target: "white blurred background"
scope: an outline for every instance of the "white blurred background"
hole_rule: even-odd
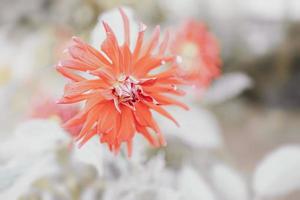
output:
[[[300,41],[300,0],[184,0],[126,0],[0,0],[0,173],[0,199],[49,199],[58,200],[63,199],[145,200],[167,199],[194,200],[300,200]],[[89,42],[98,18],[103,13],[124,5],[131,8],[150,29],[159,23],[163,28],[174,27],[190,17],[205,22],[212,33],[216,35],[220,44],[223,63],[221,76],[214,82],[201,99],[194,97],[187,98],[191,108],[189,112],[174,110],[172,112],[181,125],[180,129],[158,118],[168,140],[168,147],[159,149],[152,149],[139,137],[136,141],[133,158],[129,159],[122,154],[116,157],[112,156],[94,139],[81,149],[71,148],[69,136],[59,127],[59,122],[54,115],[46,119],[28,120],[29,114],[38,100],[42,101],[42,97],[56,98],[61,95],[64,81],[53,68],[71,37],[76,35]],[[49,104],[40,106],[41,112]]]

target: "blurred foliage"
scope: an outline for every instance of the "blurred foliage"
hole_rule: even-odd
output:
[[[264,105],[288,108],[292,109],[300,107],[300,93],[299,89],[300,81],[300,23],[289,23],[287,27],[284,38],[275,48],[263,55],[249,58],[236,62],[229,66],[230,70],[238,70],[242,69],[250,75],[254,79],[255,87],[247,92],[246,95],[251,100],[257,103],[263,103]]]

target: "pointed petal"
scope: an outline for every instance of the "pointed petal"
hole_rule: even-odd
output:
[[[115,73],[119,73],[119,47],[118,42],[115,35],[110,27],[107,23],[103,22],[103,25],[105,29],[107,37],[103,42],[101,46],[102,51],[107,55],[112,62],[113,64],[113,69],[117,72]]]
[[[132,153],[132,140],[131,139],[127,141],[127,149],[128,157],[131,157]]]
[[[94,65],[89,65],[88,63],[80,62],[82,61],[71,59],[67,59],[69,60],[63,60],[59,62],[59,65],[69,69],[77,70],[82,71],[94,70],[98,68],[99,67],[92,66]]]
[[[145,48],[144,50],[145,50],[144,54],[142,55],[149,55],[154,49],[155,48],[157,47],[159,40],[160,30],[160,26],[156,26],[153,33],[151,38],[148,44]]]
[[[168,46],[169,39],[169,35],[170,35],[169,31],[166,31],[164,38],[161,44],[160,45],[159,49],[158,56],[163,56],[165,53]]]
[[[124,37],[125,45],[130,46],[130,34],[129,23],[128,16],[127,16],[122,8],[119,8],[120,13],[122,17],[124,28]]]
[[[161,133],[160,129],[156,122],[154,121],[151,113],[149,109],[149,107],[142,103],[138,103],[137,105],[136,103],[136,110],[134,113],[135,118],[137,121],[139,125],[143,126],[148,127],[155,131],[158,137],[159,141],[161,145],[165,145],[166,143],[164,138],[162,134]]]
[[[144,33],[146,29],[146,26],[142,23],[140,23],[140,31],[139,31],[137,39],[135,48],[133,54],[133,61],[136,61],[139,57],[140,51],[143,43]]]
[[[102,68],[92,71],[88,72],[91,74],[97,76],[103,80],[107,85],[111,85],[111,84],[115,79],[113,75],[109,70]]]
[[[86,79],[79,75],[75,73],[71,70],[65,68],[61,66],[56,66],[56,70],[60,73],[67,78],[68,78],[76,82],[81,81],[87,80]]]
[[[151,94],[151,95],[159,104],[164,105],[176,105],[186,110],[189,110],[188,106],[187,106],[183,103],[171,98],[160,94],[154,93]]]
[[[96,68],[104,66],[102,62],[95,56],[86,50],[85,47],[84,47],[73,45],[68,48],[68,51],[73,59],[75,59],[88,64]]]
[[[94,136],[97,134],[97,130],[95,126],[92,130],[91,130],[85,135],[83,137],[79,144],[79,148],[80,148],[89,140]]]
[[[100,111],[101,113],[101,115],[99,115],[97,127],[99,133],[104,133],[109,132],[112,128],[116,128],[118,127],[114,127],[115,123],[116,115],[119,115],[114,107],[113,103],[109,102],[105,104],[104,104]]]
[[[126,75],[130,75],[132,68],[131,70],[132,66],[132,55],[130,51],[129,46],[125,44],[121,49],[122,59],[121,65],[123,69],[124,74]]]
[[[77,37],[74,37],[72,38],[74,42],[78,44],[80,46],[84,47],[84,49],[85,49],[90,53],[97,57],[100,62],[102,63],[102,65],[106,66],[110,66],[111,63],[104,57],[100,51],[98,51],[91,46],[81,40],[81,39]]]
[[[142,126],[136,126],[137,130],[137,132],[138,132],[144,136],[152,146],[157,147],[159,146],[159,144],[153,137],[149,132],[146,127]]]
[[[76,96],[72,97],[64,97],[58,100],[56,103],[61,104],[66,104],[75,103],[86,100],[87,99],[93,95],[93,93],[89,94],[80,94]]]
[[[178,126],[179,126],[179,123],[173,118],[171,114],[170,114],[164,109],[160,106],[156,105],[146,102],[143,102],[152,109],[161,114],[172,121]]]
[[[79,95],[87,91],[95,89],[105,88],[107,86],[102,80],[96,79],[98,80],[86,80],[78,82],[74,82],[66,84],[64,90],[64,97],[71,97]]]
[[[62,126],[62,127],[67,129],[71,127],[77,126],[83,124],[86,119],[87,113],[85,112],[80,112],[77,114],[69,120],[65,122]]]
[[[125,106],[122,106],[121,108],[122,114],[121,112],[121,117],[120,128],[118,134],[118,139],[120,142],[127,141],[131,140],[134,135],[135,131],[134,117],[131,109]]]
[[[99,107],[96,107],[92,109],[88,112],[87,118],[80,132],[76,138],[76,140],[79,140],[90,131],[91,131],[97,120],[100,113],[99,112]]]

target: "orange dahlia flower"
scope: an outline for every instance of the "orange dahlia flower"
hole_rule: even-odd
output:
[[[121,14],[124,26],[124,44],[120,45],[112,29],[106,22],[102,21],[106,34],[106,38],[98,51],[78,38],[73,36],[73,44],[68,49],[70,59],[60,61],[56,68],[61,74],[72,81],[66,85],[63,98],[58,102],[66,104],[84,101],[85,104],[82,110],[73,118],[64,124],[64,127],[70,127],[82,124],[83,126],[76,139],[82,145],[92,137],[98,135],[102,143],[106,143],[111,151],[118,153],[122,143],[126,143],[129,156],[132,151],[132,141],[136,133],[143,135],[154,147],[167,144],[160,130],[152,115],[151,110],[155,111],[177,123],[173,117],[162,107],[166,105],[176,105],[188,109],[185,105],[169,97],[169,95],[183,95],[184,93],[175,87],[182,82],[176,75],[177,67],[175,56],[166,56],[165,52],[167,48],[169,37],[168,31],[160,43],[159,40],[160,31],[159,26],[156,27],[152,36],[148,42],[144,42],[144,34],[146,27],[141,22],[139,32],[135,42],[135,46],[133,50],[129,49],[131,41],[129,26],[129,20],[124,11],[120,9]],[[166,67],[165,71],[155,72],[152,71],[162,66]]]
[[[194,85],[200,88],[206,88],[213,79],[220,75],[220,66],[221,62],[219,54],[219,47],[217,42],[215,38],[212,34],[208,32],[204,24],[197,22],[193,20],[189,20],[184,23],[180,27],[172,42],[170,49],[172,53],[176,54],[181,56],[180,75],[182,78],[186,80],[188,84]]]

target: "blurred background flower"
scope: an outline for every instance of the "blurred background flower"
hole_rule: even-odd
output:
[[[0,150],[0,199],[78,199],[91,200],[95,199],[122,200],[172,199],[239,200],[296,200],[300,198],[299,170],[300,90],[300,61],[300,4],[298,0],[254,0],[250,1],[236,0],[153,0],[65,0],[61,1],[37,0],[1,0],[0,5]],[[114,14],[117,6],[125,6],[131,22],[140,18],[152,31],[156,24],[160,24],[163,29],[170,28],[172,34],[183,24],[192,19],[205,25],[218,42],[222,63],[221,74],[213,80],[200,96],[192,89],[188,89],[187,96],[180,99],[190,106],[190,112],[169,108],[181,125],[178,129],[156,115],[165,136],[168,146],[158,149],[153,149],[138,136],[134,142],[135,150],[131,159],[125,158],[125,151],[121,151],[118,157],[111,155],[99,143],[98,138],[91,140],[79,149],[72,142],[67,131],[60,128],[60,123],[64,120],[66,107],[56,107],[55,101],[62,93],[61,87],[66,81],[56,73],[53,67],[58,59],[63,59],[66,55],[61,53],[70,43],[70,38],[74,35],[79,36],[98,49],[104,38],[99,20],[104,19],[111,22],[118,35],[123,36],[122,28]],[[34,101],[36,94],[45,94],[45,98]],[[34,113],[35,119],[28,120],[28,113]],[[132,26],[132,30],[138,31],[138,27]]]

